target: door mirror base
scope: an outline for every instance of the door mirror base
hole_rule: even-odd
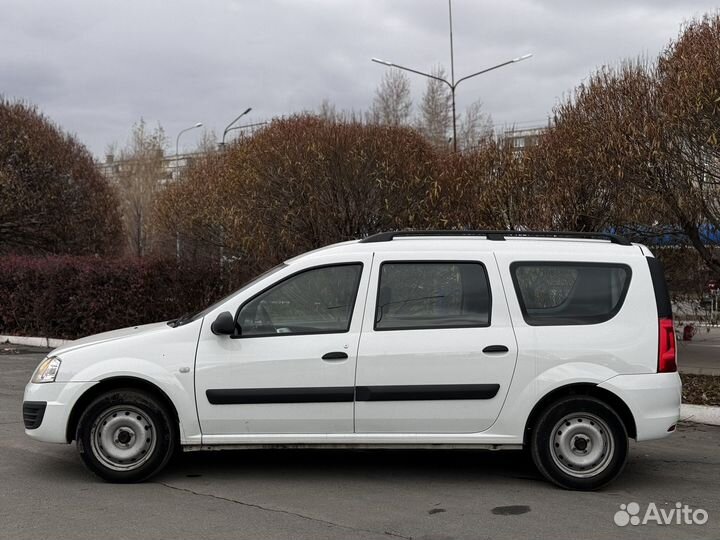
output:
[[[212,333],[216,335],[234,335],[236,328],[235,321],[233,315],[229,312],[226,311],[219,314],[211,326]]]

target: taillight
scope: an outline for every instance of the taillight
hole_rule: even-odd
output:
[[[677,372],[676,351],[676,342],[673,322],[671,318],[661,318],[659,321],[659,345],[658,368],[658,373]]]

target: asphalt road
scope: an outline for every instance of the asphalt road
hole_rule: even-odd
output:
[[[712,333],[699,332],[699,335],[691,341],[678,341],[678,365],[681,373],[720,376],[720,334],[714,328]]]
[[[374,539],[411,538],[445,540],[457,538],[570,538],[574,539],[619,538],[655,539],[720,538],[720,428],[689,424],[680,426],[678,433],[666,440],[632,445],[629,465],[619,480],[603,491],[592,493],[565,492],[542,481],[522,452],[440,451],[244,451],[185,454],[151,482],[137,485],[104,484],[83,468],[73,446],[36,443],[24,435],[21,418],[22,389],[43,354],[36,349],[0,347],[0,538],[15,539],[310,539]],[[642,516],[649,502],[669,511],[678,502],[708,511],[709,519],[705,525],[661,525],[616,526],[613,519],[621,504],[639,502]]]

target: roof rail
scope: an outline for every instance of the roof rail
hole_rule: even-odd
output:
[[[406,230],[402,231],[388,231],[375,234],[360,240],[360,243],[366,243],[387,242],[399,237],[450,236],[485,236],[488,240],[503,241],[508,237],[547,238],[558,238],[603,239],[615,244],[626,246],[632,245],[625,237],[611,233],[597,232],[582,232],[570,231],[566,232],[556,231],[525,231],[503,230]]]

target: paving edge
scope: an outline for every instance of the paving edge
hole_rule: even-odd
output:
[[[38,347],[56,348],[71,342],[72,340],[42,337],[15,336],[9,335],[0,335],[0,343],[8,343],[18,345],[22,345]]]
[[[686,421],[705,424],[720,426],[720,407],[686,404],[682,404],[680,418],[682,421]]]

